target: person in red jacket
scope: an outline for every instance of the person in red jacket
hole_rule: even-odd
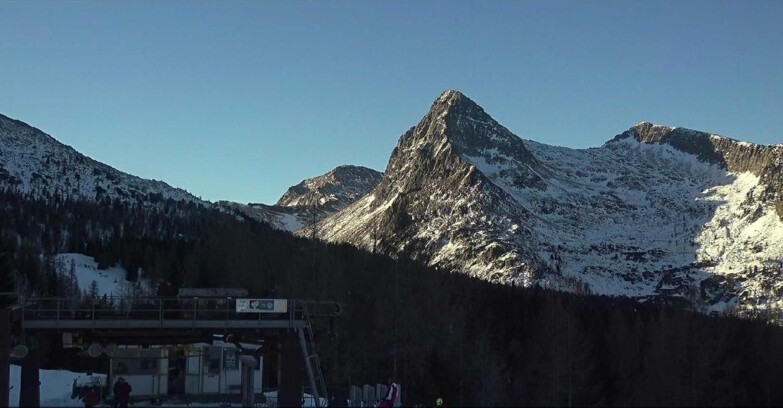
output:
[[[386,397],[382,400],[378,406],[381,408],[389,408],[393,407],[398,397],[399,391],[398,385],[390,378],[388,379],[389,388]]]
[[[132,390],[131,386],[124,378],[120,377],[118,381],[119,383],[115,388],[117,395],[114,396],[119,400],[120,408],[127,408]]]
[[[85,408],[92,408],[99,404],[101,399],[100,396],[100,391],[99,387],[95,386],[91,386],[84,392],[83,400]]]

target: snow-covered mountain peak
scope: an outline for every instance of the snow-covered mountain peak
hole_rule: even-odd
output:
[[[311,226],[317,221],[337,212],[364,196],[377,186],[381,179],[383,174],[372,169],[360,166],[346,165],[341,165],[325,174],[304,180],[298,184],[289,188],[275,205],[269,205],[257,203],[243,204],[226,201],[217,202],[223,207],[238,211],[253,219],[268,223],[278,229],[293,232]]]
[[[47,134],[21,121],[0,114],[0,187],[31,194],[35,196],[57,196],[82,200],[117,199],[146,206],[169,199],[209,206],[211,204],[195,197],[184,190],[173,187],[161,181],[143,179],[120,171],[84,155],[69,146],[63,144]]]
[[[644,121],[635,125],[622,134],[618,135],[608,143],[618,140],[631,137],[642,143],[667,143],[677,148],[681,148],[685,139],[691,139],[691,148],[703,143],[705,148],[708,143],[716,150],[720,150],[717,145],[722,144],[724,148],[730,144],[736,144],[740,146],[759,148],[771,147],[776,148],[780,145],[773,145],[767,146],[738,140],[724,136],[696,130],[680,127],[667,126]]]
[[[441,101],[445,102],[451,100],[455,100],[465,96],[464,95],[464,94],[457,90],[447,89],[441,94],[437,100],[437,101]]]
[[[541,264],[537,257],[523,248],[515,248],[506,242],[472,236],[478,225],[488,226],[480,232],[482,237],[506,236],[514,240],[530,239],[529,232],[517,220],[527,216],[527,210],[512,203],[511,194],[527,189],[544,190],[548,187],[544,179],[548,172],[525,146],[523,141],[497,122],[478,105],[459,91],[446,91],[437,99],[422,120],[402,136],[393,152],[381,183],[368,195],[322,223],[323,239],[344,241],[392,254],[402,252],[428,263],[454,267],[478,276],[490,275],[500,281],[526,281],[533,264]]]
[[[780,146],[760,146],[689,129],[640,122],[599,148],[573,149],[520,140],[466,96],[456,91],[444,91],[421,121],[399,139],[381,183],[368,195],[318,224],[319,237],[393,255],[398,254],[493,281],[637,297],[683,297],[717,311],[732,304],[748,305],[765,296],[764,290],[783,290],[783,285],[755,270],[780,270],[783,257],[783,224],[777,215],[783,213],[783,176]]]
[[[276,204],[277,206],[290,207],[314,207],[323,208],[329,212],[335,212],[345,207],[370,191],[381,181],[382,173],[362,166],[342,165],[322,175],[304,180],[298,184],[289,188]]]
[[[502,179],[502,183],[509,184],[520,188],[525,186],[543,189],[546,185],[542,178],[547,172],[526,148],[522,140],[496,121],[477,104],[459,91],[447,90],[439,97],[418,124],[401,137],[391,157],[387,171],[391,178],[400,179],[405,177],[394,176],[399,172],[421,172],[454,161],[464,162],[491,180]]]
[[[709,163],[717,164],[725,168],[725,162],[720,154],[715,149],[711,141],[710,134],[689,129],[659,125],[648,122],[642,122],[623,132],[607,143],[608,144],[624,139],[631,138],[641,143],[652,144],[668,144],[679,150],[695,155],[702,161]]]
[[[631,139],[644,144],[664,144],[669,145],[678,150],[697,157],[699,161],[716,165],[725,170],[735,173],[749,172],[760,178],[760,182],[767,187],[762,199],[767,202],[772,202],[776,209],[779,216],[783,221],[783,146],[777,145],[761,145],[732,139],[727,137],[680,127],[671,127],[652,124],[648,122],[643,122],[618,135],[605,145],[607,146],[622,140]]]

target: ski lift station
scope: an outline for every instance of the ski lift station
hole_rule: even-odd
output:
[[[175,298],[146,298],[140,297],[89,299],[76,302],[67,298],[20,298],[7,323],[10,341],[0,341],[0,345],[24,347],[26,352],[13,358],[23,367],[19,406],[39,406],[38,372],[44,351],[75,349],[81,355],[108,360],[108,392],[120,376],[133,386],[132,399],[142,401],[176,399],[211,402],[230,401],[250,405],[273,389],[277,406],[300,406],[304,396],[311,397],[313,406],[328,402],[327,391],[314,341],[313,319],[328,318],[333,327],[333,319],[341,314],[341,305],[337,302],[249,298],[246,289],[182,289]]]
[[[214,344],[201,343],[193,345],[152,347],[148,348],[135,347],[120,349],[110,355],[109,385],[121,376],[132,385],[134,396],[141,398],[159,399],[164,396],[231,394],[241,394],[242,376],[239,356],[245,351],[256,352],[260,347],[256,345],[249,345],[242,350],[231,344],[218,341]],[[253,354],[254,363],[253,392],[257,394],[262,393],[263,356]]]

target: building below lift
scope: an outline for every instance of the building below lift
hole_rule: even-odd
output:
[[[212,345],[204,343],[189,345],[165,346],[155,346],[147,348],[131,347],[118,349],[110,357],[109,385],[114,384],[119,377],[123,377],[133,388],[132,396],[136,399],[152,399],[232,394],[240,394],[241,388],[240,353],[256,352],[261,346],[250,344],[243,345],[244,351],[237,348],[234,344],[215,341]],[[262,393],[263,357],[255,353],[256,368],[253,383],[255,393]]]
[[[22,326],[30,336],[45,336],[56,332],[62,334],[63,348],[81,348],[93,358],[104,353],[111,359],[107,382],[108,394],[112,394],[114,383],[122,376],[132,387],[131,400],[179,399],[183,403],[253,401],[264,386],[268,390],[259,401],[270,397],[285,405],[298,405],[302,397],[309,406],[308,398],[315,402],[313,397],[303,392],[308,385],[313,394],[326,395],[326,389],[313,346],[313,334],[310,321],[311,316],[332,318],[340,314],[340,305],[333,302],[313,302],[314,314],[305,301],[290,301],[286,299],[248,299],[246,289],[184,289],[174,298],[134,298],[120,307],[96,302],[75,309],[66,308],[68,299],[28,298],[22,306]],[[37,386],[21,384],[22,395],[27,395],[30,405],[34,405],[31,396],[38,394]],[[304,357],[304,370],[309,376],[307,385],[301,383],[301,362]],[[217,333],[223,333],[225,344],[215,342]],[[266,368],[259,349],[261,344],[265,345],[263,357],[268,359]],[[262,375],[265,368],[273,373],[278,375]],[[246,348],[241,344],[256,344]]]

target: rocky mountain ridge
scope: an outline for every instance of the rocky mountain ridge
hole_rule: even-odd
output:
[[[763,199],[774,202],[778,215],[783,219],[783,144],[768,146],[745,142],[707,133],[688,129],[655,125],[648,122],[642,122],[613,139],[616,140],[631,137],[641,143],[653,144],[658,143],[668,144],[681,151],[695,155],[702,161],[718,165],[730,172],[738,173],[749,172],[759,177],[762,183],[767,186]]]
[[[67,199],[111,202],[117,200],[147,207],[151,207],[169,200],[192,203],[238,213],[255,220],[268,223],[279,229],[290,231],[295,231],[343,208],[372,189],[380,179],[381,173],[361,166],[341,166],[321,176],[308,179],[289,189],[276,205],[254,204],[241,204],[228,201],[209,202],[194,196],[183,189],[175,188],[162,181],[143,179],[118,170],[84,155],[69,146],[63,144],[44,132],[23,122],[0,114],[0,187],[41,198],[58,196]]]
[[[381,181],[382,173],[365,167],[349,165],[342,165],[322,175],[304,180],[298,184],[289,188],[274,206],[260,203],[241,204],[227,201],[219,201],[220,205],[240,212],[253,219],[271,224],[275,228],[292,232],[311,226],[322,219],[343,209],[372,190]]]
[[[305,208],[310,207],[317,207],[326,212],[336,212],[344,208],[366,194],[380,182],[383,173],[361,166],[342,165],[322,175],[304,180],[298,184],[289,188],[276,204],[276,206]]]
[[[638,298],[682,298],[705,311],[780,307],[783,293],[783,193],[783,145],[763,146],[687,129],[640,123],[595,149],[568,149],[520,139],[459,91],[445,91],[418,124],[401,136],[384,174],[356,166],[342,166],[291,187],[275,205],[217,202],[218,207],[269,223],[282,229],[335,242],[347,242],[370,251],[412,258],[430,265],[455,270],[489,281]],[[146,207],[169,200],[214,205],[160,181],[141,179],[86,157],[27,124],[0,115],[0,186],[34,196],[133,202]]]
[[[779,216],[781,146],[760,146],[691,130],[640,123],[598,148],[580,150],[551,146],[518,138],[484,112],[479,106],[458,91],[445,91],[419,123],[403,135],[392,154],[382,181],[370,194],[320,223],[319,228],[323,238],[393,255],[403,254],[431,265],[451,268],[491,281],[641,298],[680,297],[707,310],[724,310],[730,306],[756,307],[777,297],[783,257],[783,225]]]
[[[145,206],[168,200],[187,202],[208,206],[212,204],[194,196],[183,189],[175,188],[161,181],[143,179],[120,171],[86,156],[63,144],[40,130],[25,123],[0,114],[0,187],[17,191],[37,197],[60,197],[87,200],[112,200],[116,199]]]

